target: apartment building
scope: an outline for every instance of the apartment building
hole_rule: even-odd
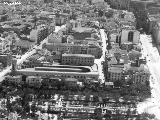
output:
[[[82,66],[80,65],[85,66],[91,66],[95,63],[94,62],[95,57],[93,55],[85,54],[63,54],[62,57],[62,63],[61,61],[62,64],[77,65]]]
[[[41,25],[36,28],[38,29],[33,29],[30,33],[30,39],[34,41],[39,44],[40,42],[48,36],[48,29],[45,25]]]
[[[102,50],[100,46],[86,45],[82,44],[78,44],[62,43],[47,43],[43,45],[43,48],[45,48],[50,51],[58,51],[62,53],[78,54],[90,54],[94,56],[96,57],[94,58],[100,58],[102,54]]]
[[[150,75],[150,73],[147,66],[143,64],[139,65],[141,66],[133,65],[135,66],[128,64],[124,66],[125,74],[128,75],[129,75],[128,81],[129,79],[131,81],[135,84],[146,84],[146,81],[149,81]]]
[[[109,79],[108,77],[109,81],[114,82],[120,80],[124,80],[124,69],[123,71],[124,68],[120,66],[118,67],[113,67],[115,66],[108,68],[108,73]]]

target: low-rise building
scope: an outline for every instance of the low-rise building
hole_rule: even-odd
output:
[[[128,65],[125,65],[125,69],[123,70],[125,70],[125,74],[129,75],[128,81],[129,79],[131,81],[135,84],[146,84],[147,81],[149,81],[150,75],[150,73],[147,66],[143,64],[142,64],[139,66],[132,66],[134,65],[131,66],[130,64],[126,64]]]
[[[113,82],[118,80],[122,81],[120,80],[124,80],[124,70],[123,69],[125,68],[121,67],[109,67],[108,69],[108,73],[109,81]]]
[[[27,84],[31,87],[40,87],[41,86],[41,82],[42,80],[40,76],[28,76],[26,79],[26,84]]]
[[[82,66],[80,65],[85,66],[91,66],[95,63],[94,62],[95,57],[93,55],[85,54],[63,54],[62,57],[62,63],[61,61],[62,64],[77,65]]]
[[[16,84],[17,85],[22,83],[22,76],[20,75],[16,76],[5,76],[5,81],[10,84],[11,83]]]
[[[41,25],[36,28],[38,29],[33,29],[30,33],[30,38],[33,42],[34,41],[39,44],[40,42],[48,36],[48,29],[45,25]]]

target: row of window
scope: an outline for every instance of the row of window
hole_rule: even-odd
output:
[[[89,62],[90,63],[95,61],[93,60],[84,60],[80,59],[82,60],[78,59],[79,60],[73,59],[75,60],[71,59],[62,59],[62,62],[72,62],[76,63],[83,62]]]

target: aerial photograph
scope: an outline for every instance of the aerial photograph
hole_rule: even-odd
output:
[[[160,120],[160,0],[0,0],[0,120]]]

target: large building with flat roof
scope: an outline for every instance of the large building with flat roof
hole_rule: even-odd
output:
[[[91,78],[95,80],[98,80],[98,76],[99,76],[98,70],[92,69],[92,67],[86,66],[77,66],[61,65],[56,65],[48,66],[50,65],[44,67],[40,67],[28,68],[17,70],[16,68],[15,70],[16,74],[20,75],[29,76],[33,76],[50,77],[56,77],[64,79],[65,78],[71,78],[82,79]]]

